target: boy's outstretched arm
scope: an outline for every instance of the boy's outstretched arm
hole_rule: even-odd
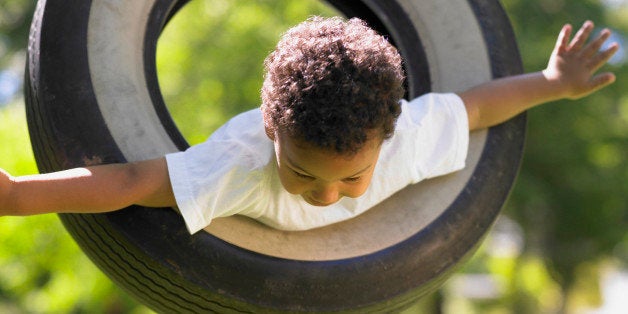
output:
[[[94,213],[112,211],[135,204],[156,207],[163,207],[176,206],[170,183],[165,158],[122,164],[114,164],[72,169],[53,173],[19,177],[13,177],[0,169],[0,216],[9,215],[19,216],[48,213]]]
[[[593,22],[586,21],[571,41],[572,25],[565,25],[560,33],[546,69],[542,71],[498,79],[472,88],[458,94],[464,102],[468,113],[470,130],[480,129],[501,123],[522,112],[539,104],[564,98],[577,99],[592,93],[614,82],[616,77],[611,73],[596,74],[597,70],[605,64],[619,48],[617,43],[611,44],[606,50],[599,50],[610,35],[610,31],[606,28],[594,39],[586,43],[594,27]]]

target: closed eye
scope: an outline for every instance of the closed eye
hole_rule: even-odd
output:
[[[304,174],[293,170],[293,173],[298,177],[302,179],[312,180],[316,179],[315,178],[309,175]]]
[[[362,177],[351,177],[349,178],[343,179],[344,182],[353,183],[359,182],[361,178]]]

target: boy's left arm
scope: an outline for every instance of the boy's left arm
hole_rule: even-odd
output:
[[[610,31],[606,28],[594,39],[587,44],[587,40],[595,25],[587,20],[571,41],[570,40],[572,29],[571,25],[566,25],[562,28],[555,47],[550,58],[547,68],[543,71],[498,79],[477,86],[459,94],[465,105],[468,114],[470,130],[485,128],[501,123],[530,108],[543,103],[565,98],[575,99],[583,97],[596,91],[614,82],[615,78],[613,73],[594,74],[597,70],[605,64],[619,48],[617,43],[611,44],[606,50],[599,50],[610,35]]]

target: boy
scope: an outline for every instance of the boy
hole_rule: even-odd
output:
[[[599,51],[611,33],[606,29],[587,44],[594,23],[586,22],[570,42],[572,26],[563,26],[546,70],[492,81],[457,94],[428,94],[411,101],[399,100],[403,96],[401,59],[395,48],[357,19],[350,20],[313,18],[288,31],[267,59],[261,110],[249,111],[234,118],[210,137],[207,142],[161,158],[132,163],[79,168],[55,173],[15,178],[0,170],[0,215],[26,215],[52,212],[63,213],[92,213],[112,211],[135,204],[152,207],[178,207],[190,232],[194,233],[209,224],[214,217],[242,214],[255,218],[273,227],[291,230],[301,230],[329,224],[356,216],[408,184],[458,170],[464,166],[469,131],[498,124],[538,104],[563,98],[581,98],[615,81],[613,73],[594,74],[618,49],[617,43]]]

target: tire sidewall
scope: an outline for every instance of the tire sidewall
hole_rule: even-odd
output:
[[[204,232],[189,236],[182,219],[172,210],[135,207],[112,213],[95,215],[60,215],[65,226],[86,253],[115,282],[148,306],[160,312],[366,311],[384,311],[401,308],[437,287],[473,252],[492,224],[509,192],[519,167],[525,129],[525,118],[521,116],[482,134],[476,163],[471,167],[469,177],[452,200],[429,225],[399,243],[362,256],[322,261],[308,261],[279,258],[247,250]],[[111,45],[109,39],[115,35],[103,31],[111,20],[94,21],[94,13],[105,2],[92,0],[68,6],[53,2],[39,1],[32,28],[27,76],[27,99],[29,128],[38,165],[41,171],[46,172],[87,165],[141,160],[184,149],[186,145],[168,115],[160,95],[154,68],[154,51],[158,36],[174,8],[181,4],[175,0],[130,5],[146,14],[126,27],[134,41],[120,34],[123,45]],[[350,15],[364,17],[381,32],[386,30],[407,60],[409,98],[425,92],[461,88],[492,78],[520,73],[521,65],[508,20],[497,1],[470,1],[455,2],[466,19],[475,20],[486,59],[486,69],[461,68],[464,61],[442,55],[441,38],[429,38],[434,32],[415,16],[421,9],[418,2],[386,1],[331,1]],[[94,48],[111,57],[111,48],[128,48],[123,60],[95,61]],[[450,81],[450,66],[469,73],[478,81]],[[106,63],[117,80],[112,81],[96,63]],[[119,98],[120,91],[130,88],[135,97]]]

